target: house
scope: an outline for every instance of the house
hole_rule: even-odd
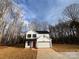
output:
[[[51,48],[52,46],[52,40],[49,35],[49,32],[47,31],[29,31],[26,33],[26,37],[25,48]]]

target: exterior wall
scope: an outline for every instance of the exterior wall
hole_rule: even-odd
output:
[[[26,40],[25,44],[25,48],[30,48],[30,46],[28,46],[28,42]]]
[[[39,38],[39,37],[44,36],[49,38],[49,34],[40,34],[34,31],[28,31],[26,34],[26,38],[26,39],[34,39]],[[27,34],[28,35],[29,34],[31,34],[31,38],[28,38]],[[36,34],[37,37],[35,38],[33,36],[33,34]]]
[[[37,36],[38,38],[44,36],[49,38],[49,34],[37,34]]]
[[[33,34],[37,34],[36,35],[38,34],[34,31],[28,31],[26,34],[26,39],[35,39],[37,39],[33,37]],[[32,37],[28,38],[28,34],[31,34],[31,36]]]

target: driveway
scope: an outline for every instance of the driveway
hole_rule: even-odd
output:
[[[56,52],[56,51],[54,51],[53,49],[50,48],[49,49],[38,49],[37,51],[39,52],[37,52],[37,59],[72,59],[73,58],[73,59],[79,59],[78,55],[79,56],[79,52],[76,57],[71,57],[71,56],[69,56],[69,55],[72,55],[73,56],[75,54],[71,52]],[[76,54],[77,52],[75,52]],[[69,55],[68,54],[69,54]]]

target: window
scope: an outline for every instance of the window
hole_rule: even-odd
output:
[[[36,38],[36,34],[32,34],[34,35],[32,36]]]
[[[31,34],[28,34],[27,37],[30,38],[31,38]]]

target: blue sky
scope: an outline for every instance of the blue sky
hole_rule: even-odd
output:
[[[17,6],[18,4],[23,12],[23,18],[29,21],[30,19],[30,21],[34,19],[37,19],[39,21],[46,21],[51,24],[54,25],[58,23],[58,19],[61,18],[62,18],[63,15],[62,14],[63,9],[67,6],[73,3],[79,3],[79,0],[15,0],[15,1],[17,4]]]

